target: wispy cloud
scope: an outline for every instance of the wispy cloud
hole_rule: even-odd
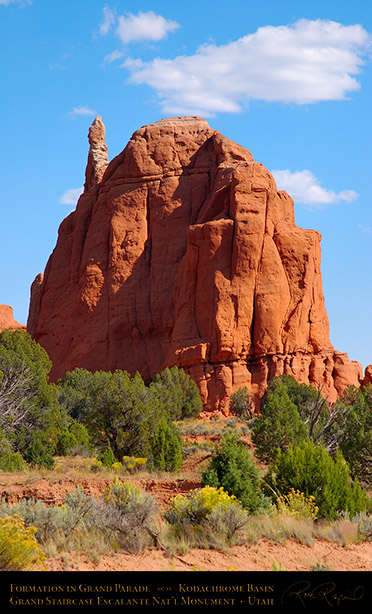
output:
[[[8,6],[10,4],[17,3],[24,6],[32,4],[32,0],[0,0],[0,5]]]
[[[100,35],[104,36],[108,34],[115,22],[115,15],[113,11],[107,6],[106,5],[103,9],[103,20],[101,24],[100,25],[99,31]]]
[[[149,62],[128,58],[123,65],[131,73],[130,82],[137,84],[147,84],[157,92],[161,106],[165,112],[212,115],[219,112],[239,113],[250,100],[273,101],[303,105],[320,101],[345,99],[349,93],[359,89],[361,85],[355,77],[360,71],[371,44],[372,36],[360,25],[347,26],[331,21],[302,19],[289,26],[267,26],[226,45],[205,44],[198,48],[195,54],[168,59],[157,58]],[[150,35],[150,27],[135,28],[135,19],[121,18],[118,32],[123,42],[128,42],[140,36],[141,31]]]
[[[72,111],[68,113],[68,116],[96,116],[97,114],[95,111],[86,106],[78,106],[80,107],[75,107]]]
[[[141,41],[158,41],[164,39],[169,33],[174,31],[181,26],[175,21],[165,19],[163,16],[155,14],[152,10],[147,12],[140,12],[136,15],[129,13],[125,16],[118,17],[118,26],[116,33],[124,44]]]
[[[307,170],[292,172],[287,169],[285,170],[272,170],[271,172],[275,179],[278,189],[287,191],[294,201],[318,209],[341,202],[352,203],[359,195],[353,190],[345,190],[338,193],[323,187],[318,179],[311,171]]]
[[[77,201],[82,193],[83,193],[84,189],[83,187],[79,187],[81,188],[72,189],[68,189],[62,196],[58,202],[64,205],[76,205]]]
[[[104,61],[103,59],[103,64],[111,63],[118,59],[122,58],[124,55],[124,53],[118,50],[116,50],[111,53],[105,56]]]
[[[358,228],[360,228],[363,232],[368,234],[372,236],[372,228],[370,227],[366,227],[360,224],[358,224]]]

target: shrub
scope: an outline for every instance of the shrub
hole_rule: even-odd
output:
[[[163,417],[158,424],[151,441],[152,456],[151,467],[160,471],[178,471],[182,464],[182,444],[180,436],[175,426]]]
[[[247,511],[254,512],[265,503],[260,488],[261,482],[257,466],[253,462],[251,454],[244,444],[238,440],[237,436],[233,435],[226,435],[221,441],[220,446],[206,469],[202,475],[202,486],[208,485],[217,488],[221,487],[230,495],[234,495],[242,504]]]
[[[248,518],[247,514],[238,503],[225,507],[221,506],[214,507],[208,517],[208,526],[212,543],[213,545],[213,536],[216,536],[229,545],[240,542],[242,537],[241,532],[246,525]]]
[[[86,425],[92,444],[102,452],[109,443],[116,460],[124,455],[149,458],[155,445],[156,450],[154,463],[170,467],[179,465],[180,453],[175,451],[178,446],[171,426],[166,427],[162,426],[164,415],[167,423],[178,417],[195,415],[201,411],[202,405],[197,386],[182,369],[174,368],[165,370],[154,379],[150,386],[146,386],[141,376],[137,371],[133,377],[125,371],[117,370],[113,373],[99,371],[91,373],[83,369],[77,369],[66,374],[65,378],[57,382],[58,398],[62,407],[69,416],[82,422]],[[161,432],[165,427],[172,443],[165,452],[161,452],[162,444],[154,440],[154,435],[158,430],[157,437],[161,439]],[[60,443],[65,452],[74,440],[67,438],[66,430]],[[76,438],[77,423],[73,421],[74,427],[69,426],[67,430]],[[85,444],[79,440],[79,445]],[[169,455],[174,457],[170,460]]]
[[[48,450],[44,445],[40,437],[36,434],[31,444],[27,448],[24,454],[25,459],[31,466],[44,467],[50,470],[54,465],[54,461],[53,457]]]
[[[248,393],[247,387],[241,387],[235,392],[231,394],[230,401],[230,412],[235,415],[241,418],[253,418],[253,414],[252,409],[253,404],[252,397]]]
[[[11,443],[7,437],[5,436],[3,431],[0,426],[0,457],[1,457],[5,456],[11,452],[12,452],[12,447]],[[1,371],[0,373],[0,379],[1,377]]]
[[[11,506],[2,502],[0,506],[0,516],[20,516],[24,521],[27,527],[34,526],[37,530],[36,536],[39,543],[44,544],[50,540],[58,540],[61,535],[64,538],[69,537],[74,530],[79,526],[84,526],[88,523],[89,527],[98,524],[97,514],[95,516],[95,502],[93,498],[85,494],[80,486],[66,494],[64,505],[49,505],[39,500],[25,499]],[[93,519],[89,520],[93,513]]]
[[[61,456],[66,456],[71,448],[75,447],[77,444],[76,438],[74,436],[67,427],[63,428],[58,434],[56,438],[55,449],[55,454]]]
[[[9,472],[14,472],[23,471],[25,468],[25,464],[21,455],[19,452],[10,452],[0,458],[0,471]]]
[[[329,405],[319,392],[311,386],[299,383],[287,374],[271,380],[261,402],[261,414],[254,422],[252,440],[256,447],[256,456],[265,462],[272,462],[275,458],[277,446],[283,451],[289,444],[296,445],[307,438],[324,447],[333,456],[339,449],[350,466],[351,475],[367,484],[372,482],[372,385],[359,388],[352,386],[345,390],[336,403]],[[288,406],[288,398],[292,405]]]
[[[83,369],[77,369],[66,374],[64,379],[58,381],[59,400],[62,406],[70,416],[83,422],[86,426],[92,444],[103,452],[109,443],[116,459],[120,459],[124,454],[133,454],[146,457],[150,450],[150,434],[153,427],[153,423],[157,421],[159,411],[157,405],[145,385],[142,378],[138,372],[132,377],[125,371],[117,370],[113,373],[109,372],[98,371],[91,373]]]
[[[99,502],[85,494],[80,486],[67,494],[63,505],[48,505],[40,501],[24,500],[11,506],[4,502],[0,503],[0,518],[18,515],[22,517],[26,526],[37,527],[37,539],[45,549],[53,552],[71,549],[83,550],[93,555],[97,554],[97,550],[105,552],[120,548],[137,553],[150,544],[157,546],[158,528],[158,509],[156,499],[151,495],[142,491],[132,483],[121,483],[116,477]]]
[[[157,518],[158,506],[155,498],[151,495],[144,492],[131,482],[122,482],[116,477],[105,494],[104,499],[104,504],[101,508],[102,517],[104,525],[110,530],[119,545],[129,551],[137,553],[143,550],[148,544],[158,546],[158,537],[159,531],[157,527]]]
[[[123,470],[132,473],[143,470],[146,466],[147,460],[146,458],[136,457],[123,456],[122,461],[122,466]]]
[[[74,419],[73,418],[68,427],[65,427],[58,432],[55,442],[55,455],[65,456],[74,452],[74,450],[89,450],[91,447],[89,436],[86,428]]]
[[[170,505],[169,510],[165,516],[168,521],[172,523],[181,522],[189,522],[192,524],[198,524],[203,520],[217,507],[225,509],[230,506],[238,503],[236,497],[227,493],[222,487],[218,488],[206,486],[201,489],[194,490],[190,492],[189,496],[177,495],[170,500]]]
[[[288,494],[279,496],[276,500],[276,504],[279,514],[288,515],[298,518],[308,518],[314,520],[317,518],[318,509],[315,503],[315,499],[313,495],[306,496],[305,494],[292,488]]]
[[[252,441],[255,447],[255,454],[257,458],[264,462],[269,463],[275,459],[278,449],[284,451],[290,445],[296,445],[308,438],[307,428],[301,419],[295,404],[290,399],[285,384],[279,381],[274,389],[267,397],[261,411],[261,415],[256,418],[253,425],[252,434]]]
[[[346,390],[336,404],[343,415],[343,423],[338,438],[338,446],[349,465],[353,477],[356,477],[368,485],[372,482],[372,386],[368,385],[359,389],[351,387]]]
[[[305,441],[298,446],[291,446],[284,452],[279,451],[271,472],[267,476],[268,483],[283,495],[294,489],[304,493],[305,497],[314,496],[315,504],[319,509],[319,517],[334,519],[340,511],[345,510],[352,514],[365,510],[367,503],[367,496],[358,483],[351,480],[348,466],[341,453],[337,453],[334,460],[326,450],[310,441]]]
[[[230,543],[245,525],[249,517],[236,497],[230,495],[223,489],[206,486],[199,490],[191,491],[188,496],[178,495],[170,500],[170,506],[164,516],[171,526],[173,537],[181,537],[186,535],[192,545],[196,544],[208,547],[214,547],[219,544]]]
[[[97,460],[102,462],[107,468],[111,468],[112,466],[116,461],[114,454],[111,448],[110,444],[108,444],[102,455],[97,458]]]
[[[368,515],[364,512],[359,512],[352,518],[352,522],[356,524],[358,528],[358,532],[362,539],[368,541],[372,541],[372,516]]]
[[[4,518],[0,518],[0,571],[14,571],[33,570],[45,568],[45,556],[35,538],[36,527],[25,527],[24,521],[16,515]]]
[[[105,467],[102,461],[101,461],[96,458],[94,458],[90,466],[91,471],[95,472],[99,472],[103,470]]]
[[[38,344],[23,330],[4,330],[0,335],[0,433],[4,443],[11,442],[13,451],[18,451],[24,456],[27,449],[33,442],[36,435],[49,454],[53,454],[54,448],[53,440],[57,432],[65,424],[65,415],[60,411],[55,384],[48,384],[48,373],[52,365],[45,350]]]
[[[121,462],[116,462],[111,465],[111,469],[116,472],[118,472],[122,470],[123,468],[123,466]]]
[[[183,369],[175,367],[165,369],[160,373],[156,375],[153,381],[150,385],[150,388],[166,411],[168,416],[172,420],[179,420],[185,418],[197,416],[201,412],[203,408],[199,390],[195,382],[187,375]]]

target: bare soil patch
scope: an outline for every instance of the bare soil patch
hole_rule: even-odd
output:
[[[286,544],[278,544],[262,538],[259,543],[251,546],[236,546],[225,552],[209,550],[193,549],[183,555],[169,558],[163,551],[151,549],[137,555],[133,555],[118,553],[114,555],[102,555],[99,561],[94,563],[86,556],[79,553],[69,552],[62,557],[58,557],[48,560],[49,569],[55,571],[197,571],[272,571],[275,563],[283,569],[290,571],[308,571],[318,564],[332,571],[372,571],[372,543],[366,542],[361,544],[344,547],[317,539],[313,546],[306,546],[289,540]]]

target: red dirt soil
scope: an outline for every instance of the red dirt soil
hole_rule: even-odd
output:
[[[138,555],[119,553],[111,555],[102,555],[93,562],[88,556],[80,553],[70,552],[48,560],[48,569],[52,571],[130,571],[175,571],[180,570],[229,571],[263,571],[272,570],[274,563],[289,571],[309,571],[314,565],[319,564],[333,571],[372,571],[372,542],[342,546],[333,542],[316,540],[312,546],[303,545],[289,539],[284,545],[263,538],[257,544],[233,547],[223,552],[213,550],[191,549],[186,554],[170,557],[161,550],[149,549]],[[44,500],[63,500],[67,493],[81,483],[85,493],[99,498],[113,479],[106,477],[73,477],[49,478],[41,477],[32,481],[23,474],[2,474],[0,481],[0,492],[2,496],[7,493],[9,503],[14,503],[24,498],[32,498]],[[186,493],[200,486],[200,480],[195,477],[164,478],[130,477],[134,482],[143,489],[154,494],[164,507],[169,499],[179,493]]]
[[[225,552],[221,552],[210,550],[192,549],[186,554],[168,559],[164,551],[149,549],[138,555],[121,554],[109,555],[102,555],[98,563],[94,564],[86,556],[76,553],[70,553],[66,556],[49,560],[49,569],[53,571],[199,571],[271,571],[273,566],[274,562],[289,571],[308,571],[315,565],[320,563],[332,571],[372,571],[372,542],[344,547],[324,541],[316,541],[313,546],[308,546],[289,541],[285,544],[279,544],[263,539],[258,543],[251,546],[236,546]]]

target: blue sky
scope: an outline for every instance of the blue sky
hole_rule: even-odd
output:
[[[136,129],[170,115],[199,114],[205,117],[213,128],[250,150],[255,158],[275,174],[279,189],[286,189],[294,199],[297,225],[318,230],[322,235],[322,268],[324,292],[334,346],[365,366],[372,362],[372,286],[371,282],[372,238],[371,187],[372,13],[369,0],[257,1],[245,0],[191,0],[187,2],[112,0],[0,0],[1,82],[2,185],[0,239],[1,260],[0,303],[13,305],[15,318],[24,324],[27,319],[30,285],[37,274],[43,270],[54,246],[60,221],[74,209],[77,194],[83,183],[88,149],[87,131],[96,114],[103,116],[110,159],[120,152]]]

